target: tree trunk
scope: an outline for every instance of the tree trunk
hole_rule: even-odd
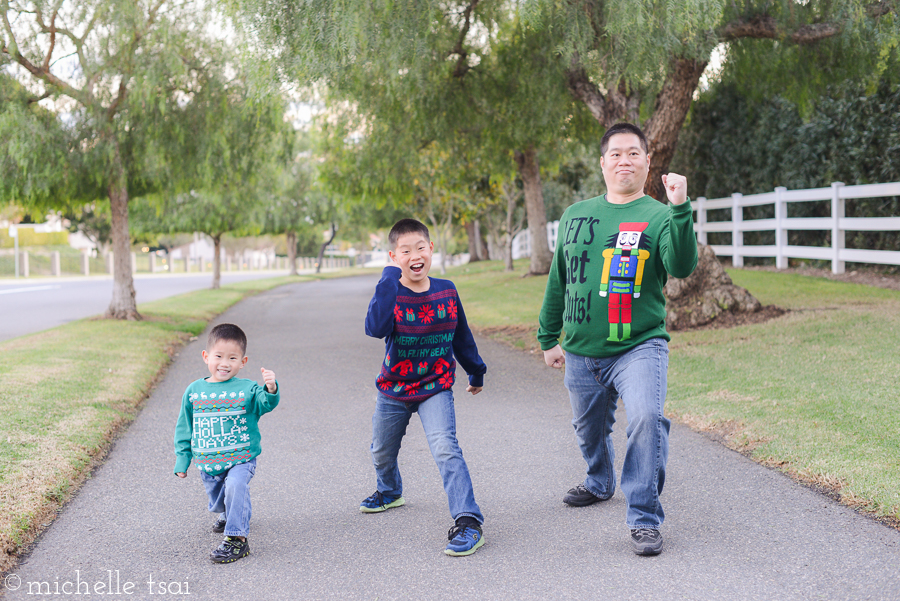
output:
[[[115,151],[112,168],[113,176],[108,189],[111,211],[111,233],[114,256],[114,272],[113,297],[104,317],[127,320],[139,320],[142,316],[137,312],[131,260],[130,236],[128,222],[128,193],[126,176],[118,152],[118,145],[114,142]]]
[[[549,273],[552,257],[547,238],[546,215],[537,152],[532,146],[524,151],[515,151],[515,159],[518,169],[519,176],[524,184],[524,193],[528,225],[531,241],[531,251],[529,275],[544,275]]]
[[[321,273],[321,269],[324,258],[324,254],[326,249],[328,245],[332,243],[336,235],[336,231],[337,229],[336,224],[332,221],[330,228],[331,233],[330,238],[321,245],[318,255],[317,259],[316,270],[316,274]]]
[[[669,278],[664,289],[667,299],[667,311],[666,324],[668,331],[681,330],[705,325],[715,320],[725,313],[754,313],[761,309],[761,303],[745,289],[734,284],[717,259],[712,249],[707,245],[698,245],[698,265],[693,274],[684,279]]]
[[[506,211],[506,242],[504,250],[505,271],[514,271],[513,255],[512,250],[514,237],[521,231],[521,220],[514,224],[514,217],[518,202],[518,192],[513,184],[503,183],[502,190],[507,202]]]
[[[220,289],[221,273],[221,234],[216,235],[211,235],[214,243],[213,275],[212,289]]]
[[[296,262],[297,256],[297,234],[293,231],[286,232],[287,256],[290,270],[289,275],[294,276],[298,275]]]
[[[469,262],[476,262],[484,259],[483,253],[479,250],[480,234],[478,224],[478,220],[470,220],[465,225],[468,242],[468,250],[470,257]]]
[[[651,152],[651,164],[645,189],[646,193],[660,202],[667,203],[667,199],[662,182],[661,176],[668,173],[668,168],[676,149],[679,134],[683,126],[701,76],[707,65],[707,61],[675,59],[662,89],[656,99],[655,107],[651,118],[646,122],[644,131],[648,139]]]

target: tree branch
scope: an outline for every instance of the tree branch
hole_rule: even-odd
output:
[[[801,26],[792,32],[780,27],[775,18],[770,15],[759,15],[746,19],[739,19],[726,24],[720,31],[720,37],[724,42],[744,38],[767,39],[783,39],[799,45],[813,44],[821,40],[834,37],[840,34],[843,29],[840,23],[816,23]],[[867,6],[866,10],[870,17],[877,19],[894,11],[892,3],[885,1],[873,3]]]
[[[464,23],[456,45],[448,54],[448,56],[457,55],[458,57],[455,69],[452,76],[459,78],[464,76],[469,69],[467,61],[468,54],[463,46],[471,26],[471,16],[474,9],[481,0],[471,0],[463,12],[464,19]]]

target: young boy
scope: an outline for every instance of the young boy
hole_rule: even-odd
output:
[[[234,324],[220,324],[213,328],[202,356],[211,376],[194,381],[185,391],[174,437],[176,460],[174,473],[184,479],[192,459],[198,468],[209,499],[209,511],[219,514],[212,531],[225,534],[224,540],[210,555],[214,563],[231,563],[249,554],[248,534],[251,515],[249,483],[256,470],[256,458],[261,452],[258,422],[260,416],[274,409],[280,401],[279,388],[273,371],[261,368],[264,387],[251,380],[236,377],[249,360],[246,355],[247,339],[243,331]]]
[[[456,357],[468,373],[469,381],[466,391],[474,395],[483,390],[483,377],[487,369],[479,355],[453,282],[428,277],[434,248],[427,227],[414,219],[403,219],[394,225],[389,235],[391,265],[385,268],[369,307],[365,325],[367,335],[386,340],[386,355],[376,382],[377,390],[371,450],[377,478],[377,491],[361,503],[360,512],[375,513],[403,505],[402,483],[397,460],[402,438],[413,413],[419,414],[432,454],[439,468],[455,525],[450,528],[445,553],[454,557],[473,554],[484,542],[482,532],[483,516],[475,500],[469,472],[457,440],[452,387],[455,377]]]

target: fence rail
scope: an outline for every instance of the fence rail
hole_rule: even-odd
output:
[[[733,242],[729,245],[710,245],[718,256],[730,256],[735,267],[743,266],[745,257],[762,257],[775,258],[776,267],[780,269],[788,267],[788,259],[795,258],[831,261],[833,274],[844,273],[846,262],[900,265],[900,251],[857,249],[845,248],[845,232],[850,231],[900,231],[900,217],[845,217],[846,200],[878,198],[900,196],[900,182],[849,186],[835,181],[830,187],[804,190],[789,190],[781,186],[769,193],[750,195],[734,194],[730,197],[710,200],[701,197],[691,203],[696,215],[694,228],[700,243],[707,244],[707,234],[716,232],[731,233]],[[788,232],[800,230],[831,231],[831,247],[798,246],[788,244]],[[787,204],[812,201],[831,201],[831,217],[787,217]],[[775,231],[775,245],[743,245],[743,234],[750,231]],[[774,218],[743,220],[743,208],[774,204]],[[708,211],[731,209],[731,221],[708,221]]]
[[[26,247],[19,250],[18,255],[5,250],[0,254],[0,277],[11,277],[18,273],[18,277],[112,274],[113,264],[111,252],[106,258],[92,256],[86,253],[75,255],[57,252],[34,251]],[[132,269],[134,274],[155,273],[199,273],[212,271],[212,260],[175,258],[145,254],[132,253]],[[287,258],[281,255],[255,260],[226,257],[221,261],[222,272],[270,270],[287,270],[289,266]],[[343,257],[324,257],[322,267],[326,269],[344,268],[351,265],[350,259]],[[317,257],[297,257],[296,261],[298,270],[316,269]]]

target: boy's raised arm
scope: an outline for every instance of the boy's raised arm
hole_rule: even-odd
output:
[[[400,267],[389,265],[383,271],[382,276],[376,287],[374,296],[370,302],[365,322],[365,330],[367,335],[376,338],[385,338],[393,331],[394,321],[393,312],[395,308],[400,279],[402,273]]]

